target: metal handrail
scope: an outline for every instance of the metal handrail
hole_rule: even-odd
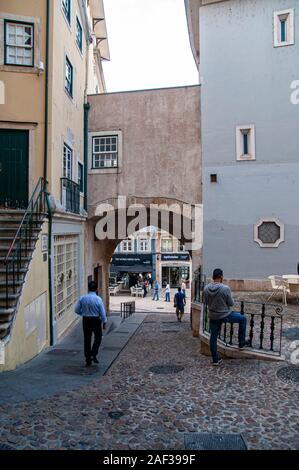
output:
[[[264,353],[275,353],[281,356],[282,350],[282,339],[283,317],[284,310],[282,305],[267,302],[238,299],[235,302],[234,310],[238,310],[243,315],[248,316],[248,330],[251,348],[255,345]],[[195,287],[194,292],[194,302],[200,302],[203,306],[202,327],[204,332],[210,334],[210,328],[208,312],[208,307],[205,303],[203,294],[206,281],[205,276],[199,271],[195,272],[194,283]],[[223,323],[218,339],[222,341],[227,346],[233,346],[235,337],[233,324],[230,325],[224,322]]]
[[[250,346],[253,347],[253,340],[255,327],[259,328],[258,335],[259,344],[257,348],[267,354],[271,351],[271,355],[276,352],[281,357],[282,349],[283,310],[283,306],[276,304],[268,304],[265,302],[256,302],[252,301],[236,300],[235,303],[240,303],[240,313],[249,317],[248,325],[249,329]],[[227,345],[232,346],[233,344],[234,328],[232,323],[227,329],[227,323],[223,322],[218,338]],[[210,330],[208,314],[208,306],[203,303],[203,331],[210,334]],[[269,339],[270,343],[268,347],[264,345],[266,328],[268,328]],[[247,311],[246,306],[247,304],[253,307],[259,307],[254,311]],[[275,338],[274,333],[277,329],[276,319],[278,323],[279,328],[277,332],[279,336]],[[274,346],[275,339],[278,343],[278,347],[275,351]],[[267,307],[272,309],[271,314],[266,311]],[[264,323],[267,318],[267,325]],[[258,323],[256,320],[258,318]]]
[[[11,244],[5,259],[4,263],[6,266],[9,257],[13,249],[21,231],[26,217],[29,212],[30,206],[32,203],[35,195],[39,187],[43,188],[43,179],[44,178],[40,177],[33,193],[30,200],[27,208],[25,211],[24,215],[16,233],[14,239]],[[38,198],[43,191],[41,188]]]
[[[9,302],[9,277],[12,273],[13,279],[12,287],[15,294],[16,290],[16,280],[19,281],[20,277],[20,270],[22,266],[22,252],[24,243],[25,241],[25,257],[28,253],[28,244],[31,244],[32,238],[32,224],[34,221],[34,215],[36,218],[36,224],[40,219],[40,215],[44,213],[46,201],[46,194],[44,186],[44,179],[40,177],[31,197],[13,240],[11,243],[4,261],[4,265],[6,266],[6,307],[8,310]],[[25,231],[25,237],[22,236]],[[16,262],[18,266],[15,266]],[[14,249],[14,253],[12,253]]]

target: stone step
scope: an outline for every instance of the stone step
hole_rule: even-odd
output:
[[[9,282],[8,280],[8,285],[9,287],[13,287],[14,285],[19,286],[21,286],[23,283],[23,281],[16,281],[14,282],[10,280]],[[6,281],[0,280],[0,290],[2,287],[6,287]]]
[[[8,316],[12,316],[14,314],[15,310],[14,308],[8,308],[8,309],[4,307],[0,307],[0,322],[2,319],[2,317]]]
[[[28,269],[26,268],[22,268],[17,271],[15,269],[15,274],[16,276],[17,272],[22,273],[26,273]],[[2,268],[0,265],[0,274],[6,274],[6,268]],[[11,269],[8,270],[8,275],[13,275],[13,270]]]
[[[17,294],[9,293],[8,295],[8,300],[16,300],[19,296],[19,294]],[[0,301],[5,300],[7,299],[6,294],[4,293],[0,293]]]
[[[0,221],[0,232],[3,232],[3,235],[6,235],[7,233],[12,232],[15,234],[17,233],[18,227],[19,226],[14,227],[9,225],[10,226],[1,226],[1,219]],[[33,232],[37,232],[41,230],[40,229],[38,225],[37,227],[35,223],[31,228],[32,233]],[[25,227],[23,228],[22,228],[20,232],[24,234],[26,233]],[[29,227],[28,230],[29,232]]]
[[[1,243],[0,246],[0,253],[6,252],[4,253],[7,254],[9,249],[10,249],[11,245],[11,243]],[[32,244],[28,244],[28,251],[29,249],[33,251],[35,247],[36,243],[34,242],[30,243]],[[18,245],[14,245],[12,249],[12,252],[16,250],[18,247]],[[23,252],[27,250],[26,249],[23,245],[22,250]],[[3,254],[2,256],[4,256]]]
[[[5,322],[7,323],[0,323],[0,331],[5,331],[9,328],[11,323],[9,322]]]
[[[11,243],[14,239],[14,236],[12,236],[0,235],[0,246],[2,242],[7,242],[11,241]],[[17,240],[23,239],[24,241],[25,239],[25,234],[22,236],[20,233],[19,236],[18,235]],[[36,236],[32,236],[34,237],[30,237],[31,241],[32,242],[37,240],[39,238]]]
[[[3,214],[3,216],[23,216],[25,214],[25,210],[21,209],[13,209],[7,208],[3,208],[1,209],[0,210],[0,218]]]
[[[21,256],[21,260],[22,264],[24,262],[30,262],[32,258],[33,257],[25,256]],[[0,267],[1,265],[6,259],[6,257],[4,256],[0,256]],[[13,255],[12,257],[11,255],[9,258],[8,256],[8,261],[10,261],[14,259]]]

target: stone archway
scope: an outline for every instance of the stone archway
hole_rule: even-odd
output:
[[[192,271],[195,272],[201,264],[201,256],[202,238],[192,241],[193,231],[197,227],[201,238],[202,208],[188,205],[181,201],[167,198],[151,198],[129,197],[120,199],[113,198],[100,202],[91,209],[86,234],[87,234],[86,245],[92,249],[86,251],[87,272],[92,273],[94,266],[101,266],[103,273],[103,284],[102,295],[105,301],[107,309],[109,308],[109,267],[114,251],[120,242],[137,231],[149,226],[154,226],[169,233],[188,246],[188,250],[192,259]]]

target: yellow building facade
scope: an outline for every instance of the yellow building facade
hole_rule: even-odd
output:
[[[3,360],[0,364],[0,370],[10,370],[35,356],[45,347],[58,341],[75,321],[74,305],[86,285],[84,266],[84,234],[87,209],[86,127],[88,110],[86,94],[106,91],[101,61],[109,58],[109,52],[103,4],[103,0],[25,0],[0,0],[0,231],[0,342]],[[29,251],[24,256],[23,237],[28,238],[27,227],[31,227]]]

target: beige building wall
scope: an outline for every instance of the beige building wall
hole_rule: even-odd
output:
[[[4,65],[4,45],[3,38],[0,42],[0,80],[4,83],[5,97],[5,103],[0,105],[0,129],[29,130],[29,198],[43,173],[44,153],[44,121],[45,99],[45,73],[41,72],[40,67],[41,62],[45,65],[46,17],[46,2],[38,2],[34,0],[23,2],[16,0],[0,0],[0,37],[4,38],[4,19],[10,20],[34,23],[34,67],[30,68],[10,65]],[[11,335],[5,340],[5,364],[0,367],[0,371],[13,369],[18,365],[30,359],[40,352],[49,342],[49,335],[48,318],[49,314],[48,301],[48,262],[43,260],[43,254],[41,250],[41,237],[48,234],[48,225],[45,221],[37,244],[23,290]]]
[[[71,25],[68,24],[61,7],[61,2],[53,8],[52,17],[52,23],[55,28],[55,34],[53,34],[52,54],[52,69],[50,86],[51,88],[51,117],[50,140],[50,150],[49,154],[51,182],[50,190],[52,195],[59,201],[61,197],[60,179],[63,175],[63,146],[65,142],[73,151],[73,180],[77,182],[77,162],[83,163],[83,150],[84,140],[83,131],[84,111],[83,107],[84,103],[84,95],[86,79],[86,64],[85,60],[86,48],[86,42],[83,36],[83,53],[80,52],[76,42],[75,30],[76,26],[76,16],[80,17],[81,25],[83,23],[77,2],[72,2],[71,15]],[[67,56],[73,67],[73,97],[70,96],[65,89],[65,68],[66,58]]]
[[[69,24],[62,10],[61,2],[53,2],[51,18],[51,26],[53,42],[51,49],[50,105],[50,132],[49,139],[50,143],[49,154],[51,193],[57,200],[58,206],[61,196],[60,179],[63,175],[63,149],[64,141],[73,151],[73,172],[72,177],[73,181],[78,182],[78,162],[84,164],[84,104],[88,92],[93,93],[102,92],[104,88],[103,78],[100,73],[101,63],[94,60],[98,53],[95,49],[95,39],[92,35],[92,11],[90,5],[87,11],[89,29],[86,20],[80,0],[73,0],[71,6],[71,20]],[[66,56],[73,66],[73,96],[71,97],[65,89],[65,70]],[[83,29],[82,53],[76,42],[76,20],[77,16]],[[90,37],[93,42],[89,43]]]
[[[60,204],[63,149],[63,141],[73,149],[73,169],[72,180],[78,182],[78,162],[84,163],[84,104],[88,92],[93,93],[104,92],[105,85],[100,55],[106,51],[109,60],[109,51],[107,41],[100,47],[92,30],[92,19],[98,8],[103,9],[102,0],[88,0],[88,11],[81,0],[71,0],[71,25],[68,24],[63,12],[60,0],[53,0],[51,4],[50,18],[49,75],[48,173],[49,191],[55,198],[57,205],[53,221],[54,235],[77,235],[80,241],[78,274],[80,281],[77,294],[82,293],[85,287],[84,254],[84,234],[85,218],[70,213],[65,214]],[[26,0],[0,0],[0,37],[4,36],[4,18],[34,23],[34,67],[30,68],[4,65],[4,55],[3,40],[0,44],[0,80],[5,91],[5,104],[0,105],[0,128],[22,129],[29,130],[29,198],[39,177],[43,176],[44,156],[45,90],[45,68],[46,56],[46,1]],[[6,342],[5,350],[6,362],[0,371],[13,369],[18,365],[29,360],[49,344],[49,320],[48,261],[44,259],[39,240],[30,264],[11,335]],[[70,98],[65,90],[65,59],[67,55],[73,67],[73,98]],[[83,31],[82,43],[83,48],[81,53],[76,43],[76,17],[79,18]],[[43,234],[48,233],[48,223],[43,224]],[[80,201],[83,209],[83,194]]]
[[[121,195],[148,198],[158,197],[173,199],[193,204],[201,202],[201,168],[199,107],[200,103],[199,91],[197,86],[131,92],[113,93],[88,97],[91,105],[89,125],[89,207],[91,216],[98,203],[107,199]],[[92,136],[99,132],[115,132],[119,133],[119,164],[117,169],[91,170],[92,148]]]
[[[97,8],[102,5],[100,0],[84,3],[78,0],[71,3],[71,19],[68,21],[61,7],[61,2],[56,2],[52,10],[51,23],[53,41],[51,52],[50,109],[49,163],[50,185],[50,191],[54,204],[53,237],[62,236],[67,243],[75,234],[78,238],[78,256],[80,260],[77,273],[78,283],[76,291],[78,297],[85,292],[87,281],[84,267],[86,254],[84,233],[86,214],[83,208],[83,192],[80,198],[80,215],[64,211],[61,189],[61,180],[63,176],[63,148],[65,143],[72,151],[72,171],[71,180],[78,184],[78,163],[84,166],[84,105],[87,101],[87,92],[98,93],[104,91],[105,85],[102,70],[100,51],[97,44],[93,21],[94,15],[98,13]],[[76,318],[72,313],[73,308],[68,308],[57,322],[57,312],[59,307],[55,298],[55,292],[57,280],[54,275],[53,283],[54,335],[55,342],[64,333]],[[71,97],[65,88],[66,56],[73,67],[73,92]],[[82,27],[82,52],[78,47],[76,39],[76,29],[77,17]],[[52,271],[54,272],[55,258],[52,262]]]
[[[47,251],[42,251],[42,235],[48,235],[48,223],[44,222],[42,228],[25,281],[18,310],[10,336],[5,342],[5,364],[0,366],[0,372],[14,369],[19,365],[24,363],[36,356],[43,348],[49,345],[49,304],[48,281],[48,256]]]
[[[29,177],[29,194],[31,194],[37,182],[39,177],[43,175],[44,143],[44,120],[45,88],[45,74],[39,71],[40,62],[45,63],[45,44],[46,2],[38,2],[34,0],[26,0],[26,2],[21,2],[17,0],[0,0],[0,80],[4,85],[4,93],[5,103],[0,105],[0,128],[26,130],[30,130]],[[4,65],[4,19],[34,23],[34,68]]]

